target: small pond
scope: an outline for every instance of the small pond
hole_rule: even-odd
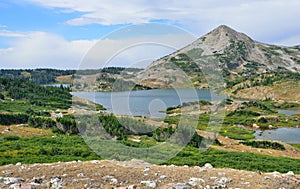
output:
[[[278,110],[278,111],[279,114],[283,114],[287,116],[291,116],[291,115],[300,113],[300,110]]]
[[[276,140],[288,143],[295,143],[300,144],[300,128],[280,128],[272,130],[259,131],[259,130],[255,132],[254,136],[258,139]]]

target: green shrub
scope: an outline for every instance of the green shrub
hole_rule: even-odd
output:
[[[10,141],[15,141],[20,139],[20,137],[16,136],[6,136],[8,137],[4,137],[3,140]]]
[[[0,100],[4,100],[5,98],[3,94],[1,92],[0,94]]]
[[[260,113],[249,110],[237,110],[233,112],[231,112],[228,114],[226,115],[229,116],[258,116],[262,115]]]
[[[279,150],[285,150],[285,149],[284,145],[281,144],[276,142],[266,141],[246,141],[244,142],[240,142],[240,143],[245,145],[250,146],[257,148],[265,148]]]
[[[264,117],[262,117],[258,119],[258,123],[268,123],[268,120]]]
[[[0,125],[5,125],[20,124],[24,124],[28,122],[28,120],[29,116],[25,114],[0,114]]]

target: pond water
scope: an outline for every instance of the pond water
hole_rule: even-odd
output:
[[[290,116],[291,115],[300,113],[300,110],[278,110],[279,115],[280,114],[283,114],[287,116]]]
[[[184,102],[191,102],[201,100],[213,101],[217,100],[221,100],[225,98],[225,96],[219,96],[208,90],[182,89],[156,89],[154,90],[139,90],[135,91],[113,92],[72,92],[73,95],[82,98],[90,100],[94,102],[102,105],[106,108],[108,112],[116,114],[125,115],[139,116],[162,117],[166,115],[163,111],[168,107],[181,105]]]
[[[47,86],[60,87],[61,85],[65,88],[71,87],[73,85],[71,84],[47,84],[42,86]]]
[[[266,130],[261,133],[261,131],[256,131],[254,135],[257,139],[258,139],[277,140],[288,143],[295,143],[300,144],[300,128],[277,128],[279,129],[270,130]]]

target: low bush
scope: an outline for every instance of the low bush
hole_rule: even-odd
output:
[[[0,114],[0,125],[7,125],[20,124],[24,124],[28,122],[28,120],[29,116],[25,114]]]
[[[257,148],[265,148],[279,150],[285,150],[285,149],[284,145],[281,144],[277,142],[265,141],[247,141],[243,142],[240,142],[240,143],[245,145],[250,146]]]

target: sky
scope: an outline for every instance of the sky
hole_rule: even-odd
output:
[[[261,42],[288,46],[300,45],[300,0],[294,0],[287,1],[279,0],[194,0],[107,0],[0,0],[0,69],[48,68],[67,69],[90,68],[99,68],[105,65],[118,66],[131,66],[144,67],[152,61],[188,44],[222,24],[227,25],[238,31],[242,32],[254,39]],[[92,64],[87,63],[89,59],[97,54],[97,60]]]

